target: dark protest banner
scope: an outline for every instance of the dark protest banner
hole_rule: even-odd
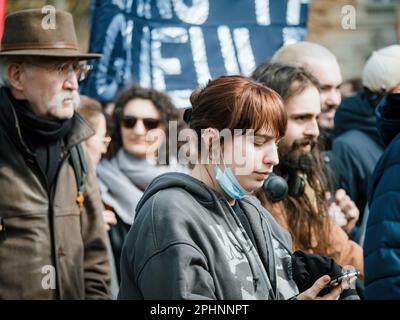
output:
[[[121,88],[134,83],[168,92],[179,108],[189,106],[189,96],[193,89],[206,83],[210,79],[221,75],[232,74],[250,75],[257,65],[269,59],[278,48],[285,44],[301,41],[305,39],[307,17],[310,0],[91,0],[91,24],[90,51],[104,54],[103,59],[93,62],[94,68],[88,80],[82,85],[82,93],[96,98],[104,102],[111,101]]]

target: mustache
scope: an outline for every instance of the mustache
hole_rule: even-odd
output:
[[[313,150],[317,143],[317,138],[313,137],[306,137],[306,138],[295,140],[292,145],[292,151],[293,151],[299,148],[303,145],[308,144],[310,144],[311,148],[311,150]]]
[[[64,91],[60,93],[59,93],[55,96],[53,98],[49,103],[48,107],[51,108],[56,108],[60,107],[64,99],[68,99],[68,98],[72,99],[73,105],[75,110],[79,105],[80,103],[80,98],[79,93],[75,90],[72,91]]]
[[[321,111],[324,112],[328,112],[333,111],[337,109],[338,105],[332,104],[326,104],[322,106],[321,107]]]

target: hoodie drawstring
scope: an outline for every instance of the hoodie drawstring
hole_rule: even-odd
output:
[[[246,249],[241,240],[236,234],[233,229],[221,205],[219,200],[215,195],[215,194],[211,192],[212,196],[223,216],[225,221],[234,237],[240,245],[241,246],[240,251],[246,255],[247,260],[248,260],[252,275],[253,279],[253,285],[255,293],[257,290],[259,279],[260,277],[254,264],[251,258],[249,253],[251,250],[253,246],[253,244],[246,233],[241,232],[250,245],[249,250],[246,250]],[[232,215],[239,227],[240,223],[238,219],[235,214],[232,214]]]

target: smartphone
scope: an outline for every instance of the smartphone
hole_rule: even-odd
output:
[[[355,276],[357,277],[360,275],[360,271],[358,270],[353,270],[355,271],[350,271],[340,275],[341,276],[336,277],[332,279],[331,280],[327,286],[330,287],[334,287],[340,284],[345,280],[349,279]]]

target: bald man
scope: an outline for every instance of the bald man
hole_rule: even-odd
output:
[[[287,65],[302,66],[312,74],[319,81],[320,87],[321,109],[321,113],[318,120],[319,127],[324,130],[332,131],[334,124],[334,116],[337,108],[341,102],[340,86],[342,83],[342,77],[340,68],[336,58],[328,49],[318,44],[309,42],[300,42],[289,45],[283,47],[276,52],[272,58],[271,62],[276,62]]]

